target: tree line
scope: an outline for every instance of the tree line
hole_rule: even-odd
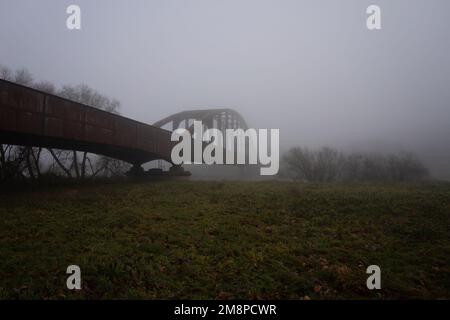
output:
[[[416,181],[429,178],[429,171],[417,157],[413,152],[401,152],[389,154],[375,153],[344,153],[332,148],[326,147],[312,150],[308,148],[294,147],[283,155],[280,176],[300,181],[313,182],[391,182]]]
[[[0,181],[5,181],[29,179],[34,180],[46,178],[63,177],[82,179],[102,176],[107,177],[124,175],[129,169],[129,165],[125,162],[107,157],[74,150],[63,150],[46,148],[0,144]],[[31,73],[26,69],[19,69],[14,71],[0,64],[0,78],[68,99],[110,112],[119,114],[120,103],[116,98],[111,99],[85,84],[81,84],[74,86],[67,85],[57,88],[53,83],[46,81],[35,81]]]

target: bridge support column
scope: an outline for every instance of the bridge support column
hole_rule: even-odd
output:
[[[134,164],[132,168],[127,172],[127,175],[131,177],[141,177],[145,175],[145,171],[144,170],[140,164]]]
[[[180,165],[173,165],[169,170],[169,174],[172,176],[189,176],[192,174],[188,171],[185,171],[183,167]]]

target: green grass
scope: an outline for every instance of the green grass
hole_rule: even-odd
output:
[[[140,298],[151,299],[254,299],[333,299],[352,298],[363,299],[450,298],[450,184],[396,185],[311,185],[276,182],[194,182],[168,181],[152,183],[127,182],[97,185],[77,185],[31,191],[16,192],[0,195],[0,299],[73,299]],[[66,267],[72,264],[80,265],[82,272],[82,291],[73,292],[66,289]],[[382,290],[370,291],[366,288],[366,267],[373,264],[380,265],[382,272]]]

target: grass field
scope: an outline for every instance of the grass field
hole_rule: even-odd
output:
[[[98,299],[115,298],[177,299],[181,298],[210,299],[256,298],[261,299],[333,299],[352,298],[363,299],[450,298],[450,184],[396,185],[310,185],[282,182],[129,182],[94,185],[76,185],[30,191],[4,193],[0,195],[0,298]],[[72,264],[80,265],[83,290],[73,292],[66,289],[66,267]],[[382,272],[382,290],[369,291],[366,286],[366,267],[373,264],[380,265]]]

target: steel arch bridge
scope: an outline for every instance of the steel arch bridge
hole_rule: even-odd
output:
[[[198,110],[184,111],[174,114],[152,124],[157,127],[163,127],[169,124],[172,124],[172,130],[183,127],[192,131],[193,127],[192,120],[202,121],[205,128],[210,129],[215,128],[223,131],[226,129],[236,129],[240,128],[245,130],[248,129],[247,123],[239,113],[232,109],[226,108],[214,109]]]
[[[171,151],[176,142],[171,141],[171,131],[167,130],[160,128],[172,124],[171,130],[182,127],[192,130],[192,120],[201,120],[206,128],[216,128],[221,130],[238,128],[247,129],[247,123],[240,114],[232,109],[213,109],[184,111],[170,116],[150,125],[50,94],[11,82],[0,79],[0,144],[8,144],[82,151],[103,155],[128,162],[136,167],[153,160],[164,160],[171,163]]]

